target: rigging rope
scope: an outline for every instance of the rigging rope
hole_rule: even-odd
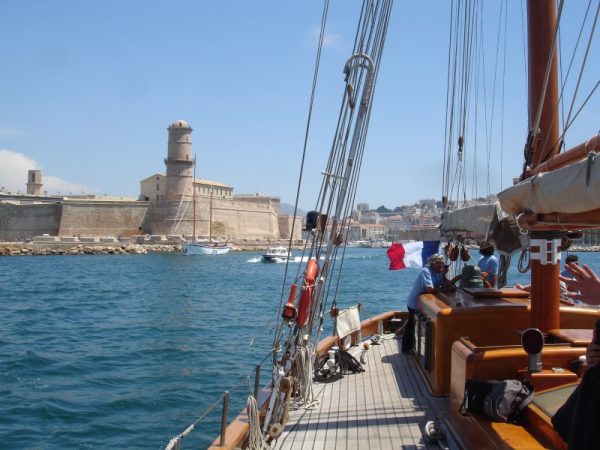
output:
[[[190,203],[188,200],[182,213],[181,208],[183,203],[186,195],[190,195],[184,193],[181,198],[178,207],[176,214],[175,219],[169,233],[171,235],[175,235],[184,218]],[[193,186],[194,179],[192,179],[191,183],[192,191],[194,188],[194,184]],[[189,190],[189,186],[186,187],[186,191]],[[195,164],[195,157],[194,159],[194,166]],[[181,212],[181,216],[180,217],[180,212]],[[195,235],[194,238],[195,240]]]
[[[485,135],[485,159],[486,175],[485,186],[487,195],[491,194],[492,162],[492,148],[496,110],[496,98],[501,95],[501,134],[504,128],[504,96],[507,38],[508,6],[506,0],[501,3],[498,15],[497,36],[495,42],[495,50],[494,67],[492,73],[492,88],[488,95],[486,85],[486,62],[484,48],[484,37],[490,34],[484,27],[484,2],[468,2],[459,0],[451,2],[451,22],[448,53],[448,66],[446,84],[446,106],[444,150],[444,167],[442,185],[442,198],[447,210],[453,201],[468,205],[468,198],[479,198],[478,165],[478,146],[479,122],[483,120]],[[500,137],[500,159],[502,159],[503,136]],[[483,119],[480,119],[480,105],[483,101]],[[491,97],[491,106],[488,112],[488,97]],[[466,184],[470,167],[470,185]]]
[[[285,345],[281,348],[285,321],[281,321],[274,340],[272,360],[275,366],[281,369],[289,367],[288,363],[300,364],[300,355],[293,353],[301,348],[301,342],[311,342],[317,313],[321,319],[328,298],[337,298],[337,293],[330,293],[340,285],[332,282],[334,277],[341,277],[341,272],[337,270],[338,250],[345,247],[338,236],[347,235],[350,216],[353,207],[358,179],[366,142],[366,138],[373,100],[373,95],[391,13],[392,0],[364,0],[354,45],[353,54],[346,63],[344,71],[346,77],[342,102],[339,112],[337,129],[334,134],[315,209],[320,216],[328,218],[328,230],[315,229],[306,244],[302,260],[310,248],[307,259],[324,257],[310,300],[306,324],[301,328],[291,322]],[[277,421],[278,411],[273,411],[272,418]],[[283,356],[280,362],[277,357],[280,352]],[[326,251],[322,247],[327,238]],[[284,281],[281,298],[283,304]],[[281,407],[280,401],[274,408]]]
[[[329,0],[325,0],[323,6],[322,18],[321,23],[318,46],[313,76],[313,80],[306,127],[299,175],[294,206],[294,218],[297,216],[298,204],[302,183],[304,167],[306,156],[308,140],[311,122],[315,96],[322,49],[324,39],[327,16],[329,5]],[[289,265],[289,258],[287,258],[280,299],[280,304],[283,308],[283,301],[285,293],[287,277],[287,273]],[[275,354],[278,347],[282,332],[283,322],[276,329],[275,343],[273,350]],[[291,244],[296,222],[295,218],[292,222],[290,237],[290,242],[288,248],[288,255],[291,251]],[[275,320],[279,320],[280,309],[276,309],[276,315]],[[296,280],[298,279],[299,269],[296,275]]]
[[[271,448],[267,443],[262,434],[260,426],[260,415],[258,409],[256,400],[253,395],[249,395],[247,402],[247,411],[249,423],[249,429],[247,449],[252,450],[270,450]]]
[[[592,0],[589,0],[583,20],[578,35],[565,76],[562,78],[562,53],[563,52],[559,53],[559,58],[561,74],[562,87],[559,98],[559,102],[563,108],[562,113],[562,119],[563,121],[562,126],[564,130],[565,124],[564,103],[562,100],[565,86],[569,77],[573,64],[575,57],[584,29],[584,28],[591,5]],[[559,47],[560,45],[560,39],[561,35],[559,30]]]
[[[596,13],[585,52],[579,74],[575,89],[567,117],[565,121],[564,129],[559,141],[560,144],[566,132],[571,125],[575,117],[571,121],[571,114],[572,114],[576,98],[587,61],[594,33],[600,12],[600,1],[596,10]],[[577,116],[579,112],[587,102],[597,87],[598,83],[594,87],[584,103],[578,111]],[[582,24],[582,29],[585,24],[585,20],[587,17],[587,10],[586,15]]]
[[[313,388],[313,363],[316,353],[314,346],[310,344],[297,348],[296,357],[291,373],[294,379],[294,407],[297,408],[303,406],[307,408],[312,407],[316,404]]]

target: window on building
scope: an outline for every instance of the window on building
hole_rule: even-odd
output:
[[[156,190],[159,191],[160,190],[160,186],[157,182],[156,186]]]

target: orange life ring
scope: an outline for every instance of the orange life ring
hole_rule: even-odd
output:
[[[304,274],[304,281],[301,289],[301,293],[298,306],[297,323],[298,328],[302,328],[305,324],[308,317],[309,308],[310,306],[316,278],[319,268],[318,263],[316,259],[310,259]]]

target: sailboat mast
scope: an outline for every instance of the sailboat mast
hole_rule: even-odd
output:
[[[193,198],[193,215],[192,222],[193,236],[193,240],[196,240],[196,191],[195,187],[196,171],[196,159],[194,156],[194,163],[193,165],[194,167],[192,184]]]
[[[529,88],[529,128],[532,134],[531,147],[525,150],[530,155],[525,155],[530,167],[534,167],[558,153],[559,147],[558,87],[556,47],[554,43],[557,24],[555,0],[529,0],[528,6]],[[556,257],[560,250],[557,245],[560,241],[560,235],[534,231],[531,235],[530,253],[532,285],[531,296],[531,325],[544,331],[560,328],[560,290],[559,281],[560,261]]]
[[[534,133],[540,133],[535,137],[531,152],[530,167],[535,167],[557,154],[559,149],[558,86],[558,67],[555,44],[556,22],[557,24],[555,0],[529,0],[528,5],[529,87],[529,129]]]
[[[213,192],[213,188],[211,187],[210,199],[209,206],[209,242],[212,242],[212,210]]]

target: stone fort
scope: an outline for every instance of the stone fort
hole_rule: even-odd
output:
[[[195,160],[192,149],[192,128],[183,120],[177,120],[168,127],[167,157],[164,159],[166,174],[156,173],[141,181],[139,199],[131,199],[90,195],[70,196],[54,196],[42,195],[42,173],[38,170],[29,170],[27,182],[27,194],[15,194],[0,192],[0,240],[6,241],[28,239],[45,234],[51,236],[101,236],[128,237],[142,234],[191,237],[194,231],[197,237],[233,241],[254,240],[301,239],[301,217],[280,215],[280,199],[276,197],[256,195],[235,195],[233,187],[219,182],[195,178]],[[295,220],[294,236],[289,235]]]

